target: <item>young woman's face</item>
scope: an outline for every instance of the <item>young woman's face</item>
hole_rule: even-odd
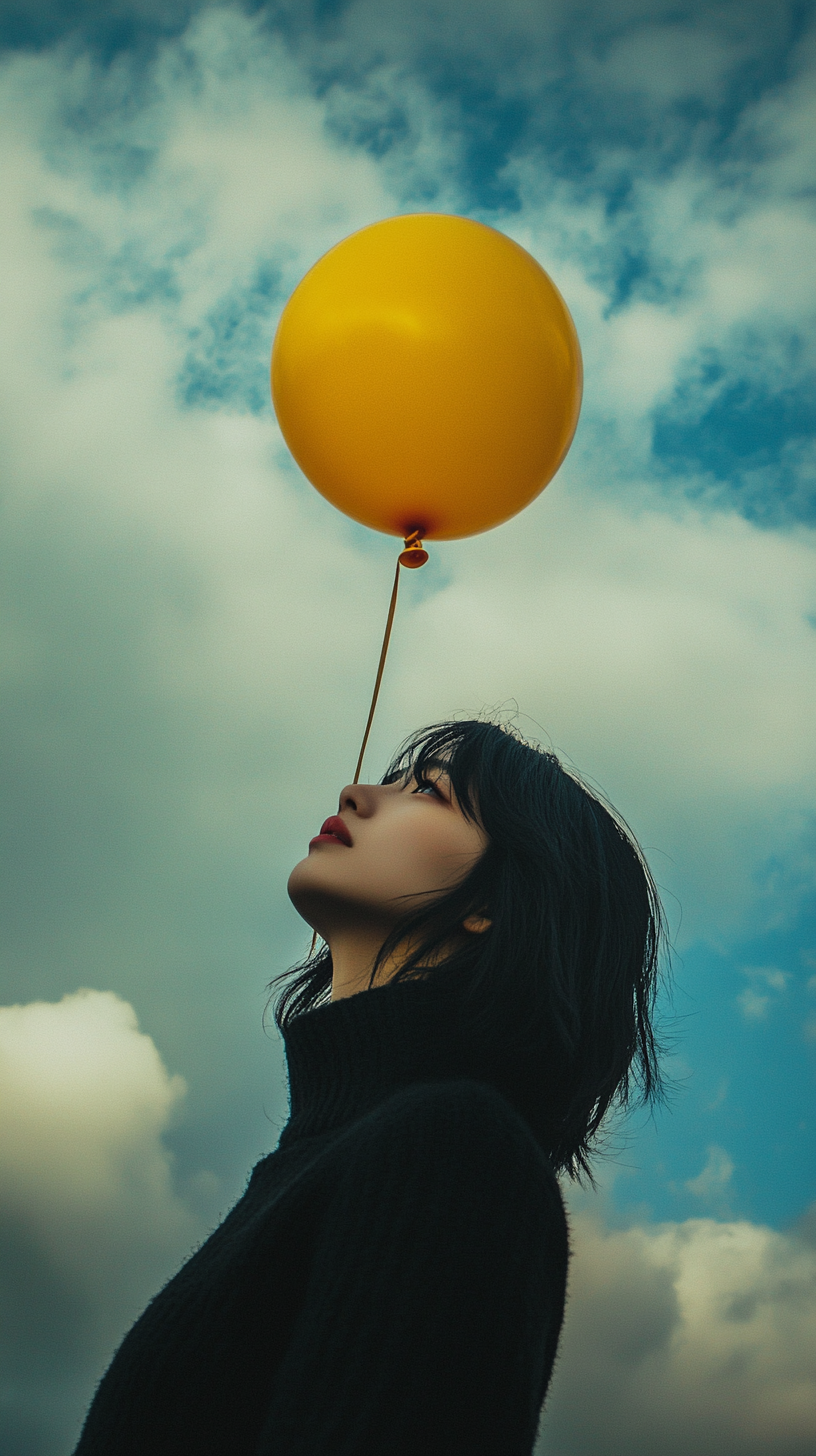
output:
[[[346,786],[340,796],[339,814],[325,821],[322,832],[310,842],[308,856],[295,866],[288,883],[288,893],[298,912],[327,940],[333,931],[365,921],[386,933],[398,919],[450,890],[468,874],[487,847],[487,836],[479,824],[464,817],[443,768],[432,769],[428,780],[419,784],[413,779],[390,784]]]

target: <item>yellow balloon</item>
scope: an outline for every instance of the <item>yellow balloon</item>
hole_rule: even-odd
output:
[[[493,228],[465,218],[440,214],[410,214],[375,223],[346,238],[322,257],[296,287],[281,316],[272,352],[272,395],[279,425],[288,446],[307,478],[331,503],[360,523],[397,536],[450,539],[482,532],[514,516],[544,489],[564,459],[575,431],[581,402],[582,366],[577,333],[564,301],[548,275],[526,250]]]

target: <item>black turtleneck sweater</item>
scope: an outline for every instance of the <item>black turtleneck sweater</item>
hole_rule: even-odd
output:
[[[285,1035],[292,1111],[276,1150],[258,1163],[238,1204],[146,1309],[124,1340],[97,1390],[75,1456],[523,1456],[530,1456],[564,1312],[568,1236],[559,1188],[547,1160],[528,1086],[511,1071],[492,1072],[459,1036],[455,999],[430,978],[385,986],[319,1007],[296,1020]]]

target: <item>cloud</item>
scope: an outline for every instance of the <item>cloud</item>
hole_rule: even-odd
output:
[[[470,545],[444,590],[414,607],[406,605],[396,634],[391,687],[403,722],[470,706],[518,702],[531,722],[544,726],[552,742],[621,804],[645,842],[661,851],[657,878],[667,883],[666,855],[683,869],[669,883],[684,900],[688,936],[733,914],[759,922],[765,901],[758,879],[765,856],[778,855],[792,869],[791,849],[807,826],[806,789],[812,746],[807,724],[813,711],[807,664],[813,634],[806,617],[813,587],[810,540],[766,534],[733,516],[639,511],[581,490],[572,466],[568,490],[558,483],[520,520]],[[415,643],[425,645],[422,676],[409,672]],[[810,877],[804,853],[798,874],[803,891]],[[389,709],[385,709],[376,742],[381,741]]]
[[[161,1138],[185,1091],[180,1079],[168,1074],[151,1039],[139,1031],[134,1009],[110,992],[85,990],[52,1002],[0,1008],[0,1105],[3,1114],[2,1215],[7,1311],[3,1321],[7,1362],[17,1395],[5,1417],[4,1448],[18,1455],[68,1450],[92,1386],[123,1329],[204,1229],[173,1188],[173,1170]],[[816,1251],[806,1232],[779,1233],[745,1222],[702,1220],[619,1229],[605,1227],[598,1212],[582,1208],[572,1218],[574,1253],[565,1334],[540,1448],[554,1456],[606,1456],[653,1451],[656,1430],[667,1456],[803,1456],[816,1431],[812,1348],[816,1299]]]
[[[622,93],[643,92],[649,100],[663,106],[695,98],[716,102],[721,92],[724,79],[746,52],[745,40],[741,46],[714,24],[710,29],[703,23],[673,24],[670,20],[649,22],[644,15],[641,27],[618,36],[606,50],[603,59],[587,66],[587,74],[602,88],[612,85]]]
[[[168,1055],[191,1078],[191,1117],[203,1139],[240,1102],[239,1133],[223,1128],[220,1152],[236,1182],[270,1135],[264,1111],[276,1105],[278,1060],[260,1028],[264,982],[301,951],[300,930],[282,892],[286,871],[348,773],[341,747],[323,782],[311,774],[326,749],[325,711],[350,759],[380,626],[356,580],[367,564],[333,516],[286,464],[268,404],[268,351],[279,297],[269,281],[279,274],[284,292],[337,236],[393,209],[372,161],[325,135],[322,111],[280,42],[234,12],[220,12],[161,54],[146,94],[126,62],[102,69],[77,52],[15,57],[0,75],[10,203],[0,222],[5,267],[0,276],[8,348],[0,364],[10,606],[4,647],[15,690],[6,700],[16,841],[9,868],[14,926],[6,943],[12,997],[55,996],[81,978],[112,986],[144,1008]],[[233,329],[249,293],[254,329]],[[250,413],[263,394],[265,415]]]
[[[338,64],[331,96],[314,97],[308,66],[259,20],[215,9],[160,51],[146,86],[125,60],[104,70],[73,51],[15,58],[5,66],[1,88],[9,161],[3,225],[8,344],[2,359],[10,574],[16,597],[7,639],[16,691],[13,728],[23,844],[17,867],[47,880],[49,911],[25,922],[19,976],[46,976],[58,942],[77,966],[147,988],[188,1070],[220,1048],[206,1007],[219,1007],[219,1030],[258,1015],[256,988],[296,943],[297,929],[276,884],[353,764],[391,572],[391,546],[345,524],[296,476],[268,413],[266,353],[277,307],[302,270],[339,235],[400,206],[399,182],[417,156],[446,199],[458,196],[449,129],[424,72],[410,73],[411,126],[382,157],[330,126],[339,87],[347,105],[369,96],[366,68],[354,84]],[[618,803],[658,856],[658,878],[683,900],[690,935],[770,923],[805,881],[810,751],[813,533],[760,530],[731,510],[669,498],[650,454],[651,416],[699,352],[759,309],[788,324],[800,306],[795,237],[777,224],[774,172],[738,228],[718,208],[713,173],[702,158],[635,186],[630,205],[690,293],[637,293],[622,307],[592,262],[613,244],[615,220],[597,194],[544,174],[520,149],[523,210],[508,222],[553,271],[578,316],[587,360],[587,402],[576,445],[560,477],[525,515],[484,540],[435,549],[433,564],[404,593],[369,764],[374,772],[396,740],[423,719],[511,702]],[[772,128],[788,160],[795,149],[778,108],[751,123]],[[720,268],[739,264],[754,282],[727,289]],[[773,356],[773,381],[783,374],[784,353]],[[47,796],[49,816],[30,813]]]
[[[81,990],[55,1003],[37,1002],[0,1008],[0,1240],[2,1244],[3,1361],[10,1394],[3,1404],[4,1449],[16,1454],[51,1449],[79,1419],[109,1352],[144,1303],[202,1233],[201,1221],[174,1191],[172,1164],[162,1136],[186,1089],[182,1078],[167,1073],[152,1039],[140,1031],[133,1008],[111,992]]]
[[[790,979],[790,973],[783,971],[776,967],[743,967],[743,974],[748,978],[750,985],[737,996],[737,1002],[746,1019],[756,1021],[765,1020],[769,1009],[775,996],[783,994]]]
[[[813,386],[812,309],[816,240],[806,178],[811,163],[808,102],[813,74],[812,31],[796,36],[781,13],[771,21],[766,7],[701,7],[678,19],[658,4],[623,15],[619,7],[483,6],[430,5],[405,26],[392,8],[359,3],[347,6],[330,34],[297,28],[298,53],[327,100],[329,122],[376,157],[404,206],[423,200],[497,220],[553,270],[576,313],[588,363],[584,423],[603,424],[602,461],[615,452],[660,474],[667,489],[720,501],[768,524],[815,518],[810,402]],[[417,188],[416,160],[421,154],[423,187]]]
[[[37,1046],[87,1043],[70,1076],[34,1058],[68,1122],[52,1137],[23,1069],[13,1096],[31,1141],[16,1139],[7,1220],[19,1312],[11,1365],[23,1388],[14,1453],[42,1456],[46,1430],[78,1410],[123,1325],[197,1236],[203,1221],[274,1141],[282,1100],[277,1049],[259,1033],[264,982],[309,944],[282,891],[286,873],[354,765],[393,571],[393,544],[347,524],[304,483],[288,460],[268,409],[268,348],[278,309],[303,270],[344,233],[404,206],[472,210],[512,232],[552,271],[577,317],[588,371],[580,433],[563,472],[523,517],[481,540],[434,546],[430,566],[404,586],[368,764],[373,775],[408,729],[451,712],[506,708],[603,788],[644,840],[660,881],[684,906],[683,944],[703,936],[718,945],[790,924],[810,878],[814,533],[799,410],[811,361],[802,327],[816,248],[805,196],[810,60],[766,6],[726,5],[686,30],[672,8],[510,5],[348,6],[313,24],[302,5],[247,16],[237,8],[206,7],[181,34],[149,51],[112,44],[104,63],[72,44],[6,58],[0,76],[6,204],[0,217],[5,346],[1,359],[5,514],[7,819],[16,836],[8,867],[7,999],[57,1001],[50,1009],[16,1008]],[[796,1456],[813,1442],[802,1411],[798,1299],[813,1262],[802,1240],[749,1224],[702,1221],[620,1231],[579,1219],[571,1312],[548,1439],[573,1456],[666,1452]],[[767,1013],[784,988],[761,977],[745,982],[743,1014]],[[689,1182],[716,1198],[726,1152]],[[155,1048],[190,1084],[185,1123],[172,1123],[181,1093]],[[114,989],[60,1002],[63,990],[87,981]],[[776,948],[745,954],[771,966]],[[202,1165],[223,1180],[196,1185]]]
[[[767,1011],[770,1000],[769,996],[761,994],[749,987],[739,994],[737,1002],[746,1019],[755,1021],[766,1019]]]
[[[124,1164],[131,1160],[144,1182],[138,1197],[158,1200],[157,1208],[167,1199],[168,1160],[156,1140],[186,1089],[182,1077],[168,1077],[152,1039],[140,1032],[133,1008],[112,993],[87,990],[68,995],[56,1004],[41,1002],[0,1008],[0,1046],[2,1057],[4,1137],[3,1154],[5,1198],[42,1208],[47,1225],[53,1211],[50,1200],[42,1196],[52,1182],[60,1184],[60,1225],[68,1205],[83,1214],[94,1207],[107,1212],[122,1201]]]
[[[734,1162],[723,1148],[712,1146],[708,1148],[706,1163],[702,1171],[696,1177],[686,1181],[685,1186],[696,1197],[712,1204],[722,1200],[729,1187],[734,1170]]]
[[[669,1456],[807,1456],[816,1438],[816,1250],[803,1233],[779,1233],[752,1223],[693,1220],[619,1230],[606,1228],[596,1215],[583,1212],[574,1216],[572,1276],[562,1346],[538,1448],[543,1456],[650,1456],[657,1449]]]

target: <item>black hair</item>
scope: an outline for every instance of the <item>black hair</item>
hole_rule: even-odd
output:
[[[551,1157],[555,1169],[591,1177],[588,1159],[607,1111],[660,1098],[662,1087],[653,1017],[664,931],[660,898],[644,857],[625,821],[551,752],[525,740],[513,728],[488,721],[443,722],[417,731],[399,749],[381,782],[430,781],[445,771],[463,814],[484,826],[489,845],[465,880],[429,905],[407,910],[380,950],[369,984],[398,945],[407,943],[413,948],[391,979],[433,975],[459,986],[462,1014],[474,1035],[512,1057],[545,1063],[552,1110]],[[280,1029],[327,998],[332,980],[331,954],[327,947],[276,979],[287,983],[275,1002],[275,1020]],[[469,914],[483,914],[492,921],[489,930],[461,937],[462,922]]]

